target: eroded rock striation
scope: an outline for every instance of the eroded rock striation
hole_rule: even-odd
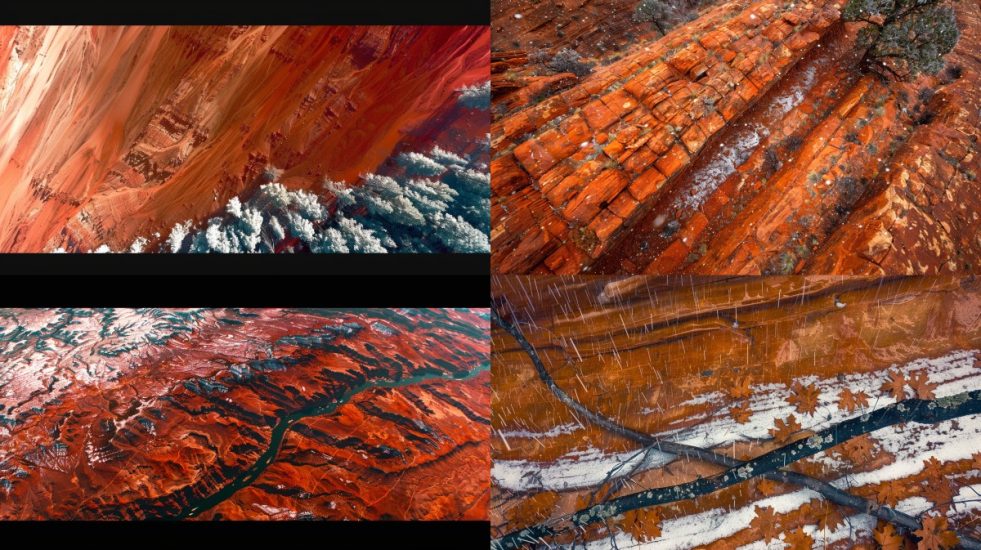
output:
[[[977,236],[977,76],[978,6],[959,2],[956,7],[962,36],[941,74],[908,83],[888,82],[859,71],[858,26],[840,21],[841,1],[791,3],[731,1],[703,11],[700,17],[658,39],[642,40],[597,65],[590,75],[525,94],[519,89],[493,123],[493,268],[504,273],[665,273],[744,274],[804,272],[882,274],[969,271],[978,265],[981,243]]]

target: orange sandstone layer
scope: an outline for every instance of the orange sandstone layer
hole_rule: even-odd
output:
[[[887,82],[858,72],[857,25],[839,24],[836,3],[777,4],[728,2],[661,40],[639,44],[622,59],[603,67],[571,89],[519,109],[495,122],[493,262],[501,272],[548,272],[745,274],[793,273],[903,274],[972,271],[981,260],[981,239],[977,238],[978,109],[976,48],[980,15],[975,4],[956,4],[962,36],[941,74],[908,83]],[[737,48],[716,38],[719,31],[736,40]]]
[[[597,69],[576,86],[493,122],[492,142],[495,154],[492,163],[492,240],[494,268],[501,272],[579,272],[598,258],[618,239],[625,224],[638,218],[664,184],[683,170],[708,141],[764,94],[796,62],[808,52],[840,16],[832,1],[785,5],[772,2],[733,1],[713,8],[691,23],[677,27],[660,40],[640,43],[618,60]]]

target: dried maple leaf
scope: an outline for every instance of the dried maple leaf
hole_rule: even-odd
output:
[[[815,511],[818,518],[818,529],[822,531],[833,531],[840,525],[844,525],[844,517],[840,512],[838,507],[825,502]]]
[[[874,531],[873,535],[875,540],[883,550],[902,550],[904,543],[904,539],[895,529],[891,523],[880,522],[880,527]]]
[[[846,388],[839,393],[839,402],[838,406],[840,410],[848,411],[849,413],[854,412],[857,408],[861,407],[863,408],[868,406],[868,400],[869,396],[863,391],[853,392],[850,389]]]
[[[770,540],[778,538],[781,531],[780,524],[780,519],[774,512],[773,507],[754,507],[755,517],[750,524],[753,531],[763,538],[764,542],[769,543]]]
[[[802,413],[812,413],[817,409],[820,390],[813,386],[805,386],[796,381],[791,388],[793,394],[788,398],[788,402],[794,405],[797,410]]]
[[[881,484],[877,493],[877,499],[879,503],[887,505],[894,508],[899,502],[907,497],[907,491],[905,485],[897,480],[892,480]]]
[[[661,535],[660,517],[656,508],[652,507],[645,507],[624,513],[622,519],[616,522],[623,530],[631,534],[635,540],[643,542],[648,542],[653,540]]]
[[[931,457],[928,459],[923,461],[924,469],[923,469],[925,476],[931,480],[938,481],[944,479],[944,474],[941,462],[935,457]]]
[[[897,371],[894,371],[889,374],[889,377],[880,389],[883,391],[892,394],[895,399],[900,401],[906,399],[906,392],[905,388],[906,384],[906,380],[902,373]]]
[[[747,404],[740,404],[740,405],[731,407],[729,411],[733,419],[737,422],[741,424],[748,422],[752,414],[751,410]]]
[[[757,478],[756,487],[757,491],[764,496],[767,497],[773,496],[777,494],[781,491],[781,484],[778,483],[765,478]]]
[[[951,504],[956,492],[951,486],[948,480],[943,479],[933,480],[925,484],[922,490],[922,495],[934,504],[936,509],[941,513],[945,515]]]
[[[752,385],[752,377],[747,375],[746,376],[742,376],[733,380],[732,384],[728,388],[728,395],[734,399],[744,399],[750,397],[752,394],[751,383]]]
[[[770,428],[769,433],[776,441],[781,443],[789,441],[794,434],[800,431],[802,427],[798,422],[795,416],[792,414],[785,419],[775,419],[775,428]]]
[[[814,541],[812,537],[805,532],[799,527],[798,529],[785,535],[784,542],[789,545],[787,550],[811,550],[813,547]]]
[[[930,516],[922,518],[922,529],[913,532],[920,540],[917,546],[918,550],[941,550],[955,547],[959,541],[958,537],[952,531],[948,529],[947,518],[940,516]]]
[[[916,396],[921,399],[934,399],[935,395],[933,390],[936,388],[936,384],[931,384],[926,374],[920,371],[917,371],[908,378],[908,383],[915,392]]]
[[[871,460],[874,456],[874,444],[868,434],[864,434],[849,440],[842,445],[842,454],[854,464],[862,464]]]

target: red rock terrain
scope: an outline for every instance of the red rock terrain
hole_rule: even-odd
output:
[[[486,314],[476,310],[3,310],[3,363],[0,372],[0,518],[10,519],[485,519],[489,485],[489,343]]]
[[[466,120],[458,125],[457,89],[487,81],[489,30],[480,27],[51,27],[0,28],[0,74],[4,75],[0,97],[0,248],[3,252],[87,251],[106,243],[112,250],[126,249],[138,237],[149,238],[151,248],[176,224],[188,219],[199,221],[222,209],[229,198],[255,189],[267,168],[283,170],[282,178],[294,189],[318,189],[325,178],[348,182],[378,167],[397,149],[419,144],[453,146],[447,127],[433,128],[436,121],[457,127],[455,140],[469,144],[486,134],[486,127]]]
[[[496,324],[493,328],[492,534],[500,542],[503,536],[545,522],[559,530],[572,512],[630,494],[673,487],[719,474],[727,468],[696,456],[667,450],[666,444],[682,444],[745,461],[832,427],[912,397],[941,400],[922,408],[934,409],[946,398],[981,389],[981,288],[976,280],[946,276],[880,279],[860,277],[799,277],[509,276],[494,278],[492,294],[505,323],[517,326],[540,360],[552,388],[516,339]],[[917,546],[911,529],[895,528],[869,514],[881,505],[935,526],[942,517],[945,533],[981,540],[981,468],[981,413],[937,423],[908,422],[879,429],[798,461],[791,456],[784,469],[837,487],[871,506],[843,506],[809,486],[752,476],[728,487],[681,499],[545,538],[549,543],[601,549],[678,549],[791,548],[795,549],[914,548],[953,548],[952,544]],[[587,417],[587,412],[662,442],[645,445]],[[568,402],[581,403],[586,412],[573,411]]]
[[[703,11],[700,17],[659,38],[641,39],[600,63],[589,76],[530,82],[507,91],[508,102],[493,123],[492,262],[496,271],[508,273],[697,273],[710,274],[811,273],[900,274],[974,270],[981,259],[981,239],[977,238],[978,104],[979,7],[973,2],[955,3],[961,36],[942,73],[904,85],[860,74],[855,39],[858,27],[840,21],[841,2],[819,0],[811,2],[729,1]]]

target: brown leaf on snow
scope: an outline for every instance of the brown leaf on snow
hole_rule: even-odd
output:
[[[857,465],[866,463],[874,458],[874,443],[867,433],[843,443],[841,449],[841,454],[853,463]]]
[[[882,391],[892,394],[894,398],[900,401],[906,399],[906,389],[905,391],[906,380],[902,373],[897,371],[892,371],[889,376],[889,379],[885,382],[881,388]]]
[[[958,543],[958,537],[948,527],[947,518],[939,516],[929,516],[922,519],[922,528],[913,532],[920,540],[917,546],[918,550],[940,550],[954,548]]]
[[[743,403],[737,406],[733,406],[730,410],[730,414],[735,421],[741,424],[748,422],[752,414],[752,412],[748,404]]]
[[[863,391],[853,392],[850,389],[846,388],[839,393],[839,409],[850,412],[854,412],[857,408],[861,407],[863,408],[868,406],[868,400],[869,396]]]
[[[773,496],[781,492],[781,484],[765,478],[757,478],[756,488],[759,493],[765,497]]]
[[[934,389],[936,388],[936,384],[931,384],[926,374],[918,370],[917,372],[913,373],[908,380],[910,387],[914,390],[917,397],[921,399],[934,399]]]
[[[735,379],[728,388],[728,395],[734,399],[744,399],[750,397],[752,394],[751,383],[752,385],[752,377],[747,375]]]
[[[635,539],[642,542],[648,542],[653,540],[661,535],[661,520],[656,507],[646,507],[627,512],[623,514],[623,518],[616,523]]]
[[[789,545],[787,550],[811,550],[813,547],[814,541],[812,537],[805,532],[800,527],[798,529],[786,535],[784,539],[784,542]]]
[[[878,491],[876,500],[880,503],[894,508],[899,502],[907,497],[907,492],[905,488],[905,484],[898,480],[891,480],[881,484]]]
[[[782,443],[790,441],[792,436],[801,430],[802,426],[798,422],[795,416],[792,414],[785,419],[775,419],[775,427],[769,430],[769,434],[778,442]]]
[[[931,457],[928,459],[923,461],[924,467],[924,475],[932,481],[938,481],[944,479],[944,474],[941,462],[935,457]]]
[[[875,540],[883,550],[901,550],[904,545],[904,538],[897,532],[891,523],[880,522],[879,528],[874,531],[873,535]]]
[[[773,507],[754,507],[755,517],[750,524],[755,533],[762,537],[765,542],[778,538],[781,531],[780,524],[780,518],[774,512]]]
[[[815,511],[818,518],[818,529],[822,531],[833,531],[839,526],[844,524],[844,518],[839,507],[823,501],[822,503]]]
[[[817,409],[820,390],[813,386],[805,386],[796,381],[791,388],[793,394],[788,398],[788,402],[795,406],[796,410],[802,413],[812,413]]]
[[[945,514],[948,510],[954,497],[957,493],[951,486],[950,482],[945,479],[929,480],[922,489],[922,496],[934,504],[938,511]]]

